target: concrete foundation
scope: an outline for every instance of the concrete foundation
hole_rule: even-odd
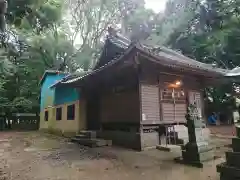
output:
[[[108,140],[112,140],[112,144],[115,145],[124,147],[129,148],[140,151],[142,150],[141,147],[141,137],[140,133],[133,132],[115,131],[98,131],[97,134],[97,138],[107,139]]]
[[[156,147],[159,143],[159,133],[155,131],[151,132],[142,132],[141,135],[141,150],[152,148],[156,148]]]

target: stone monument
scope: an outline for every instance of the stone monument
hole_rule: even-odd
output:
[[[226,162],[217,165],[217,172],[221,173],[220,174],[220,180],[239,180],[240,178],[240,123],[239,121],[236,125],[235,123],[236,129],[236,137],[232,139],[232,151],[226,152]]]
[[[190,105],[188,109],[188,112],[186,116],[188,133],[189,140],[187,144],[182,146],[182,157],[174,159],[178,162],[198,167],[202,167],[203,166],[202,162],[213,159],[214,157],[213,148],[209,147],[209,136],[205,134],[204,133],[205,124],[203,123],[202,119],[197,111],[197,109],[194,105]]]

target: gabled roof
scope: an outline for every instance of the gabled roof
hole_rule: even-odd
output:
[[[123,60],[125,56],[131,52],[131,51],[136,50],[142,54],[147,56],[149,60],[162,65],[163,66],[170,67],[174,69],[183,69],[187,71],[193,71],[205,76],[210,74],[214,76],[222,77],[230,71],[226,69],[217,68],[209,64],[202,63],[187,57],[178,52],[177,52],[166,47],[161,46],[155,47],[147,45],[143,43],[137,42],[138,43],[133,43],[127,38],[123,36],[115,31],[111,31],[108,35],[105,42],[101,55],[93,70],[94,71],[89,72],[82,76],[82,75],[74,78],[62,80],[59,84],[70,84],[79,81],[102,71],[105,69],[110,67]]]
[[[139,50],[149,54],[155,56],[156,60],[158,60],[160,64],[164,59],[168,59],[168,62],[166,62],[166,65],[173,65],[177,64],[180,66],[191,68],[196,68],[200,70],[205,70],[210,72],[214,72],[225,73],[229,70],[214,67],[210,64],[202,63],[198,61],[185,56],[179,52],[173,50],[163,46],[152,46],[139,42],[135,45]],[[106,64],[114,58],[112,54],[113,53],[115,53],[115,56],[124,52],[131,45],[131,41],[127,38],[122,35],[111,29],[108,36],[100,58],[94,69],[97,69],[102,66]]]
[[[205,72],[212,73],[216,75],[223,75],[223,76],[230,70],[226,69],[223,69],[214,67],[212,64],[208,64],[197,61],[192,59],[185,56],[180,53],[170,49],[163,46],[159,47],[150,47],[146,45],[140,44],[140,46],[139,51],[140,49],[143,53],[147,53],[149,56],[153,56],[158,63],[163,65],[178,69],[179,68],[187,70],[191,70],[198,71],[200,75],[201,73],[199,72]]]
[[[61,71],[51,70],[46,70],[40,80],[39,85],[40,85],[44,82],[46,77],[48,76],[46,75],[50,75],[51,73],[51,75],[62,74],[67,74],[65,75],[69,74]]]
[[[104,48],[103,46],[102,52],[99,59],[94,68],[94,71],[102,66],[106,65],[107,63],[113,59],[114,59],[119,56],[126,51],[126,50],[130,45],[131,43],[132,42],[123,36],[119,34],[112,32],[112,33],[107,35],[107,37],[105,41]]]

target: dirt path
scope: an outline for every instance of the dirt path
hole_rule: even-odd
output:
[[[205,164],[204,169],[199,169],[176,164],[172,160],[176,155],[176,153],[162,152],[155,150],[151,150],[143,152],[139,152],[118,148],[103,148],[91,149],[70,143],[67,139],[65,139],[37,132],[20,133],[9,132],[7,133],[0,133],[0,180],[86,180],[91,180],[95,179],[102,180],[113,180],[111,179],[120,180],[125,179],[138,180],[149,179],[153,180],[157,179],[166,180],[173,180],[177,179],[188,180],[219,180],[215,165],[225,160],[223,159],[219,159]],[[219,148],[215,151],[217,155],[224,156],[224,152],[227,148]],[[221,146],[228,143],[228,140],[215,140],[213,140]]]

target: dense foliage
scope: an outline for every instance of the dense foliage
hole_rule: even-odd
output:
[[[174,49],[179,50],[185,55],[200,61],[208,63],[217,63],[218,66],[231,69],[239,65],[240,48],[239,44],[240,32],[240,2],[236,0],[229,1],[225,0],[168,0],[165,11],[157,14],[150,10],[144,8],[144,0],[68,0],[64,1],[60,0],[30,0],[12,1],[8,0],[8,7],[6,15],[7,26],[6,32],[1,34],[4,38],[1,45],[0,54],[0,107],[5,111],[15,111],[18,107],[28,111],[33,106],[38,105],[39,91],[38,82],[45,69],[53,69],[71,72],[78,71],[87,70],[93,66],[102,46],[102,39],[106,33],[106,29],[110,26],[117,28],[124,34],[133,39],[145,37],[148,43],[168,46]],[[231,92],[232,86],[230,82],[228,86],[216,88],[210,88],[206,90],[206,99],[210,106],[211,111],[220,111],[229,107],[229,111],[233,108]]]
[[[179,50],[185,55],[205,63],[216,63],[218,67],[231,69],[240,65],[239,56],[240,49],[239,48],[240,40],[239,42],[240,14],[239,1],[235,0],[230,1],[220,0],[193,1],[189,0],[177,0],[173,1],[169,1],[166,10],[165,14],[168,14],[159,30],[161,39],[163,38],[162,44],[169,46],[174,49]],[[230,81],[229,84],[222,87],[206,89],[206,101],[208,104],[208,111],[224,112],[229,115],[232,109],[235,108],[235,104],[232,95],[231,97],[232,88],[232,84]],[[167,34],[165,33],[167,28]]]

